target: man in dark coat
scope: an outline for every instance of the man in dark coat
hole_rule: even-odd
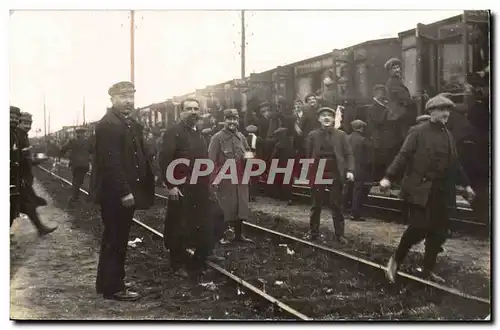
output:
[[[346,244],[344,222],[344,218],[342,212],[342,191],[346,178],[350,181],[354,181],[354,160],[351,149],[347,141],[347,137],[346,133],[334,128],[334,122],[335,110],[326,107],[318,109],[318,119],[322,127],[315,130],[310,133],[306,142],[307,148],[306,156],[310,159],[314,159],[313,171],[310,171],[312,183],[312,203],[310,219],[310,240],[317,240],[319,235],[320,216],[323,205],[323,198],[327,184],[330,191],[330,196],[329,205],[331,209],[335,232],[336,239],[342,244]],[[316,178],[318,170],[318,164],[320,160],[326,160],[322,178],[331,180],[330,184],[320,183],[316,184]]]
[[[20,204],[21,176],[21,170],[20,166],[21,160],[21,152],[20,141],[17,134],[17,128],[21,113],[20,109],[14,106],[10,106],[10,225],[12,226],[14,219],[19,216]]]
[[[208,176],[199,177],[191,183],[194,163],[198,159],[208,160],[208,149],[206,141],[196,125],[199,118],[200,104],[196,99],[188,98],[181,103],[181,120],[166,131],[163,136],[162,150],[160,152],[160,174],[164,183],[168,189],[168,205],[164,228],[164,244],[170,251],[170,266],[175,275],[186,278],[190,275],[199,279],[203,273],[205,261],[212,251],[214,242],[214,232],[212,219],[207,219],[207,211],[212,193]],[[186,250],[192,247],[196,249],[195,254],[191,260]],[[177,163],[181,159],[188,159],[190,164]]]
[[[21,187],[20,196],[21,200],[20,207],[20,212],[26,214],[30,220],[37,229],[40,236],[53,232],[58,226],[48,226],[42,223],[36,209],[37,207],[47,205],[47,202],[36,194],[33,188],[33,183],[34,179],[32,171],[32,161],[31,148],[28,137],[28,133],[31,129],[32,121],[32,115],[24,111],[21,115],[20,122],[17,129],[21,151],[21,160],[20,164],[21,174]]]
[[[373,101],[366,111],[366,121],[367,125],[366,130],[366,136],[372,140],[374,156],[373,163],[373,176],[375,180],[380,180],[383,176],[386,169],[399,150],[400,146],[391,122],[387,119],[389,110],[387,108],[387,103],[385,87],[384,85],[376,85],[373,89]]]
[[[310,132],[316,129],[321,127],[321,125],[318,121],[317,116],[317,112],[319,108],[319,103],[315,94],[309,93],[305,98],[306,105],[303,111],[301,127],[302,131],[302,134],[306,139]]]
[[[85,177],[89,170],[89,163],[91,160],[91,155],[93,152],[91,143],[85,136],[86,129],[83,127],[76,128],[76,139],[71,140],[61,148],[60,157],[64,157],[67,151],[71,151],[69,162],[69,165],[72,171],[72,195],[69,201],[69,205],[71,206],[79,200],[80,192],[80,188],[84,181]]]
[[[353,183],[347,186],[353,189],[348,189],[347,196],[352,199],[351,210],[352,220],[357,221],[365,221],[360,215],[362,206],[365,202],[372,187],[366,184],[372,181],[371,173],[372,169],[373,150],[372,150],[370,141],[365,136],[364,130],[365,132],[366,123],[360,120],[354,120],[351,124],[353,131],[348,137],[348,142],[353,152],[355,167],[354,173],[355,179]]]
[[[390,58],[385,64],[385,70],[389,73],[389,77],[385,87],[386,89],[388,101],[387,105],[388,111],[387,119],[393,123],[393,128],[397,133],[399,143],[402,143],[407,134],[409,128],[412,124],[417,114],[415,112],[415,105],[411,98],[410,92],[404,84],[402,77],[401,60],[394,58]]]
[[[381,187],[385,189],[390,187],[390,180],[401,167],[407,169],[402,183],[402,196],[410,205],[410,224],[402,236],[398,247],[394,255],[390,258],[386,272],[388,279],[394,283],[396,273],[399,266],[412,246],[425,239],[425,251],[423,271],[423,275],[442,282],[442,279],[436,275],[432,271],[441,248],[447,237],[448,225],[448,206],[451,199],[455,199],[455,184],[457,180],[464,185],[470,199],[474,198],[474,193],[459,161],[453,137],[445,127],[450,111],[456,105],[441,94],[427,101],[426,108],[431,114],[430,122],[415,126],[408,135],[399,153],[387,170],[386,176],[380,182]]]
[[[154,203],[154,176],[144,148],[142,126],[129,116],[134,107],[134,99],[135,89],[132,83],[124,81],[115,84],[107,91],[111,97],[112,106],[97,124],[95,130],[95,154],[92,166],[91,191],[92,199],[101,206],[101,214],[104,228],[101,245],[96,283],[96,289],[99,294],[103,294],[105,298],[124,301],[136,300],[140,297],[138,293],[129,290],[130,285],[124,282],[125,274],[124,266],[130,228],[135,210],[146,210]]]

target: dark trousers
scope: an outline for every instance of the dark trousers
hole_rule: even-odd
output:
[[[333,184],[329,185],[329,196],[328,205],[331,209],[331,210],[336,237],[344,236],[344,218],[342,212],[342,183],[338,180],[334,180]],[[325,185],[314,185],[312,188],[312,204],[310,218],[310,227],[311,235],[315,236],[319,235],[320,217],[323,205],[324,197],[327,186]]]
[[[79,198],[80,193],[79,189],[80,189],[84,181],[86,175],[90,167],[86,166],[77,166],[72,168],[72,200],[78,200]]]
[[[125,274],[125,270],[124,266],[125,262],[130,229],[135,209],[122,207],[120,200],[102,203],[101,208],[101,213],[104,230],[102,236],[96,282],[96,289],[98,293],[107,294],[112,294],[121,291],[125,289],[124,282]]]
[[[45,228],[40,219],[36,209],[39,205],[38,196],[34,192],[33,188],[29,186],[25,186],[21,188],[20,201],[20,207],[19,209],[20,213],[26,214],[32,223],[37,229],[40,232]]]
[[[197,272],[201,271],[205,266],[205,261],[212,251],[215,243],[216,230],[214,228],[214,220],[210,214],[210,205],[209,201],[208,190],[194,185],[186,185],[180,189],[184,196],[177,201],[169,200],[165,219],[164,232],[164,246],[170,250],[170,267],[175,271],[183,267],[190,271]],[[192,247],[196,250],[192,259],[187,252],[186,249]]]
[[[355,218],[359,218],[361,214],[362,205],[367,202],[366,201],[371,188],[371,186],[367,185],[362,181],[356,181],[350,184],[352,187],[352,194],[351,215]]]
[[[441,185],[433,184],[426,207],[409,204],[408,207],[410,224],[402,236],[398,247],[395,254],[395,261],[400,265],[403,261],[411,247],[425,239],[424,270],[431,271],[435,265],[438,254],[447,237],[448,225],[448,219],[446,197]]]
[[[16,194],[14,194],[10,196],[10,226],[12,226],[14,219],[18,217],[19,216],[20,200],[20,195]]]

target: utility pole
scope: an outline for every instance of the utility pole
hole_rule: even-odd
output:
[[[45,149],[45,154],[47,154],[48,150],[47,132],[46,111],[46,97],[44,93],[43,112],[44,110],[44,131]]]
[[[87,124],[86,123],[85,110],[86,110],[85,107],[85,95],[83,98],[83,125]]]
[[[245,32],[245,12],[243,9],[241,12],[241,79],[245,79],[245,46],[246,41]]]
[[[131,77],[131,81],[135,86],[135,33],[135,21],[134,17],[135,11],[131,9],[130,35],[130,58],[131,64],[130,62]]]

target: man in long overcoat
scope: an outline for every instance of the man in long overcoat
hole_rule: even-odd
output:
[[[130,229],[135,210],[142,210],[147,209],[154,203],[154,175],[144,147],[142,126],[129,116],[134,107],[134,99],[135,89],[132,83],[124,81],[115,84],[107,91],[111,97],[112,106],[97,124],[95,130],[95,154],[92,165],[91,192],[92,199],[101,206],[101,214],[104,228],[101,245],[96,283],[96,290],[106,298],[116,300],[129,301],[136,300],[140,297],[138,293],[129,290],[130,284],[125,282],[125,273],[124,266]]]
[[[238,131],[238,123],[239,117],[236,109],[228,109],[224,111],[225,127],[211,138],[208,151],[209,157],[216,167],[211,178],[215,179],[218,173],[223,167],[224,164],[229,164],[230,161],[235,161],[237,173],[230,173],[236,177],[237,181],[233,182],[229,179],[222,179],[219,183],[215,184],[215,189],[223,210],[226,223],[233,224],[235,231],[235,241],[251,241],[242,235],[242,221],[248,220],[250,215],[249,202],[249,184],[242,181],[245,164],[245,155],[250,149],[244,135]]]
[[[402,196],[409,205],[410,218],[408,227],[402,236],[398,247],[395,253],[390,259],[386,271],[388,279],[394,283],[398,267],[403,261],[412,246],[425,239],[425,252],[423,270],[423,275],[439,281],[443,280],[432,272],[442,245],[446,241],[448,230],[448,205],[453,204],[456,198],[455,185],[457,181],[465,186],[469,199],[473,199],[475,193],[470,186],[468,179],[459,161],[453,137],[445,126],[449,116],[450,110],[456,106],[452,101],[442,95],[438,95],[426,102],[426,110],[430,112],[431,117],[429,122],[418,125],[411,129],[399,153],[387,170],[386,175],[380,182],[382,188],[390,187],[390,179],[402,168],[406,169],[405,175],[402,182]]]
[[[164,228],[164,244],[170,252],[170,266],[175,275],[186,278],[190,275],[199,279],[203,273],[205,261],[211,253],[214,242],[214,230],[212,221],[209,221],[208,209],[211,196],[209,180],[208,176],[203,176],[191,183],[191,179],[193,172],[194,164],[197,159],[208,160],[208,149],[207,144],[196,123],[199,119],[200,105],[198,100],[188,98],[181,103],[181,120],[172,126],[164,133],[162,147],[160,154],[160,173],[161,179],[168,189],[168,205]],[[196,250],[192,260],[185,250],[193,246]],[[179,159],[189,160],[189,164],[175,163]],[[184,183],[176,181],[185,179]]]

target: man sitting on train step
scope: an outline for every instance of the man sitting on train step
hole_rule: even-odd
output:
[[[350,181],[354,181],[354,160],[351,149],[347,141],[347,137],[346,133],[334,127],[335,110],[327,107],[318,109],[318,120],[321,124],[321,128],[315,130],[310,133],[307,139],[306,146],[306,152],[307,158],[315,160],[312,173],[312,200],[313,204],[311,208],[310,223],[310,231],[308,238],[312,240],[317,240],[319,235],[320,216],[323,205],[323,198],[327,184],[329,188],[329,205],[331,209],[334,225],[336,240],[342,244],[346,244],[347,242],[344,236],[344,218],[342,212],[342,190],[346,178]],[[316,184],[319,161],[326,161],[322,175],[325,180],[330,182]]]
[[[407,168],[402,183],[402,198],[409,203],[410,213],[409,225],[403,235],[395,253],[390,259],[386,271],[386,275],[390,281],[394,283],[397,270],[412,246],[425,239],[425,250],[423,270],[423,275],[437,281],[444,281],[432,272],[440,249],[447,237],[449,223],[447,202],[448,198],[455,198],[454,188],[457,174],[465,185],[469,200],[474,198],[474,192],[468,183],[468,179],[458,159],[454,138],[446,127],[450,111],[455,107],[454,103],[443,95],[439,95],[426,102],[426,109],[431,115],[430,121],[412,128],[397,156],[387,170],[386,175],[380,182],[380,186],[386,190],[391,186],[391,180],[400,168]]]

